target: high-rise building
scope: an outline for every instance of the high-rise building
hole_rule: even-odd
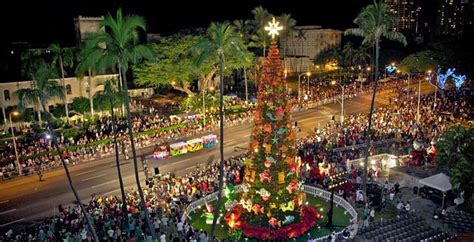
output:
[[[474,2],[473,0],[438,0],[437,14],[436,23],[436,34],[439,35],[458,36],[462,36],[466,28],[472,27],[473,23],[472,17],[472,13]]]
[[[397,31],[410,31],[418,33],[419,21],[419,14],[421,10],[421,7],[418,0],[385,0],[385,2],[389,7],[391,12],[397,16],[397,22],[393,25],[393,29]]]

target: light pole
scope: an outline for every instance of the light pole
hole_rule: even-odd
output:
[[[306,72],[306,73],[299,74],[298,77],[298,102],[302,101],[301,100],[301,77],[305,75],[307,75],[308,79],[310,78],[308,77],[312,74],[310,72]],[[308,88],[309,86],[309,81],[308,83]]]
[[[336,84],[342,88],[341,101],[340,100],[341,108],[341,126],[343,125],[344,119],[344,99],[345,87],[342,85],[338,83],[335,80],[331,81],[332,86],[333,85],[337,85]]]
[[[329,229],[332,227],[333,223],[333,215],[334,195],[334,190],[339,187],[347,183],[347,181],[344,176],[348,174],[348,172],[341,172],[339,173],[335,173],[334,175],[330,176],[329,189],[331,190],[330,203],[330,208],[328,212],[328,220],[326,225]]]
[[[13,126],[12,121],[12,115],[14,116],[18,116],[19,114],[19,112],[15,111],[9,113],[9,117],[10,125],[13,141],[14,148],[16,160],[18,172],[20,176],[22,175],[22,171],[21,166],[19,160],[19,158],[17,148],[15,135]]]

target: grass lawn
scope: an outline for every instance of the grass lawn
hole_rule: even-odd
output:
[[[308,205],[312,206],[322,216],[317,222],[317,226],[313,227],[309,232],[312,238],[315,238],[327,235],[332,232],[324,226],[327,220],[327,216],[326,214],[330,207],[330,203],[321,198],[308,195],[307,198]],[[334,227],[333,229],[337,231],[341,230],[350,223],[351,218],[349,214],[344,214],[345,210],[335,204],[334,209],[333,223]],[[205,230],[209,233],[211,229],[211,225],[205,224],[205,218],[203,214],[205,207],[203,206],[201,210],[197,210],[190,214],[192,227],[196,230]],[[225,221],[221,218],[221,224],[218,225],[216,229],[216,238],[221,239],[227,238],[228,235],[227,226],[224,225]],[[295,241],[307,241],[307,235],[299,237]],[[225,210],[222,215],[225,216]],[[256,240],[247,240],[250,241],[258,241]]]

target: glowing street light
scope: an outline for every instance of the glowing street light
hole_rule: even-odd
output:
[[[21,114],[17,111],[12,111],[14,112],[10,112],[9,117],[10,125],[12,136],[14,148],[16,161],[18,171],[19,175],[22,175],[21,165],[20,164],[19,159],[16,142],[16,139],[12,122],[12,116],[18,116]]]
[[[343,125],[344,119],[344,97],[345,87],[342,85],[338,83],[334,80],[332,80],[331,83],[331,85],[337,85],[342,88],[341,101],[340,100],[341,108],[341,125]]]
[[[308,81],[308,90],[309,88],[309,78],[311,74],[312,73],[308,71],[308,72],[300,74],[299,76],[298,74],[298,100],[300,103],[301,97],[301,80],[300,80],[302,76],[307,75]]]

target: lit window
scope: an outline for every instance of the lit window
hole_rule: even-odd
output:
[[[71,95],[72,93],[72,88],[70,84],[67,84],[66,87],[66,91],[67,95]]]
[[[9,90],[4,90],[4,99],[5,101],[9,101],[11,99]]]

